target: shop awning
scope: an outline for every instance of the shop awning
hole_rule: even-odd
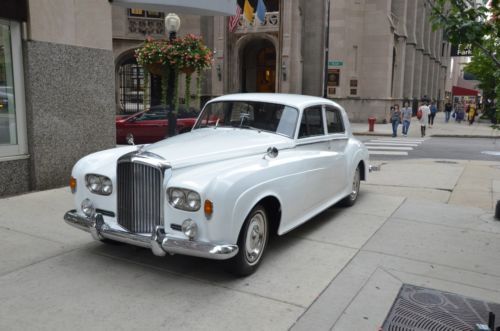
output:
[[[236,0],[207,0],[203,1],[195,0],[109,0],[114,5],[125,7],[168,12],[173,12],[179,14],[187,14],[205,16],[231,16],[236,14]]]
[[[457,86],[453,86],[452,89],[452,95],[457,96],[477,96],[479,95],[479,91],[471,89],[469,89]]]

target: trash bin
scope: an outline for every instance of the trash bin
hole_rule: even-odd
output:
[[[369,117],[368,120],[369,126],[369,130],[367,131],[372,132],[374,131],[374,127],[376,119],[375,117]]]

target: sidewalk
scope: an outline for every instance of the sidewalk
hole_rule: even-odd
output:
[[[153,256],[149,250],[126,245],[115,246],[93,241],[89,234],[66,225],[62,219],[64,212],[73,207],[72,195],[67,188],[25,194],[0,200],[0,330],[126,330],[149,329],[190,330],[377,330],[384,320],[402,284],[406,283],[460,294],[500,304],[500,222],[493,219],[494,202],[500,198],[500,162],[458,161],[449,164],[427,159],[381,162],[381,171],[371,173],[367,182],[362,184],[358,203],[350,208],[330,208],[296,230],[272,240],[262,265],[256,273],[246,278],[236,278],[226,273],[219,262],[176,255],[162,258]]]
[[[445,116],[444,112],[438,112],[435,118],[433,127],[431,128],[427,127],[426,132],[427,136],[432,137],[461,137],[494,138],[500,137],[500,130],[491,129],[491,123],[484,120],[477,121],[472,125],[470,125],[465,121],[459,124],[452,117],[448,123],[445,122]],[[392,136],[392,123],[382,124],[375,123],[374,132],[368,132],[368,122],[365,123],[351,123],[352,130],[355,135]],[[416,117],[413,117],[411,122],[408,137],[421,137],[420,130],[420,125]],[[398,136],[401,136],[402,125],[399,125],[398,130]]]

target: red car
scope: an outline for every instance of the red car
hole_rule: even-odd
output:
[[[164,139],[168,132],[168,127],[167,112],[165,106],[152,106],[149,110],[140,112],[129,116],[116,117],[116,128],[117,144],[127,144],[126,138],[129,133],[133,135],[135,144],[152,143]],[[197,111],[187,111],[182,108],[180,108],[177,115],[177,132],[182,133],[190,131],[195,122],[198,115]]]

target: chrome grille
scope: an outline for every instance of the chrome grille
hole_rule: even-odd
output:
[[[157,225],[161,225],[161,192],[163,176],[159,168],[140,163],[128,162],[119,162],[117,168],[117,187],[118,223],[123,227],[133,233],[152,233]]]

